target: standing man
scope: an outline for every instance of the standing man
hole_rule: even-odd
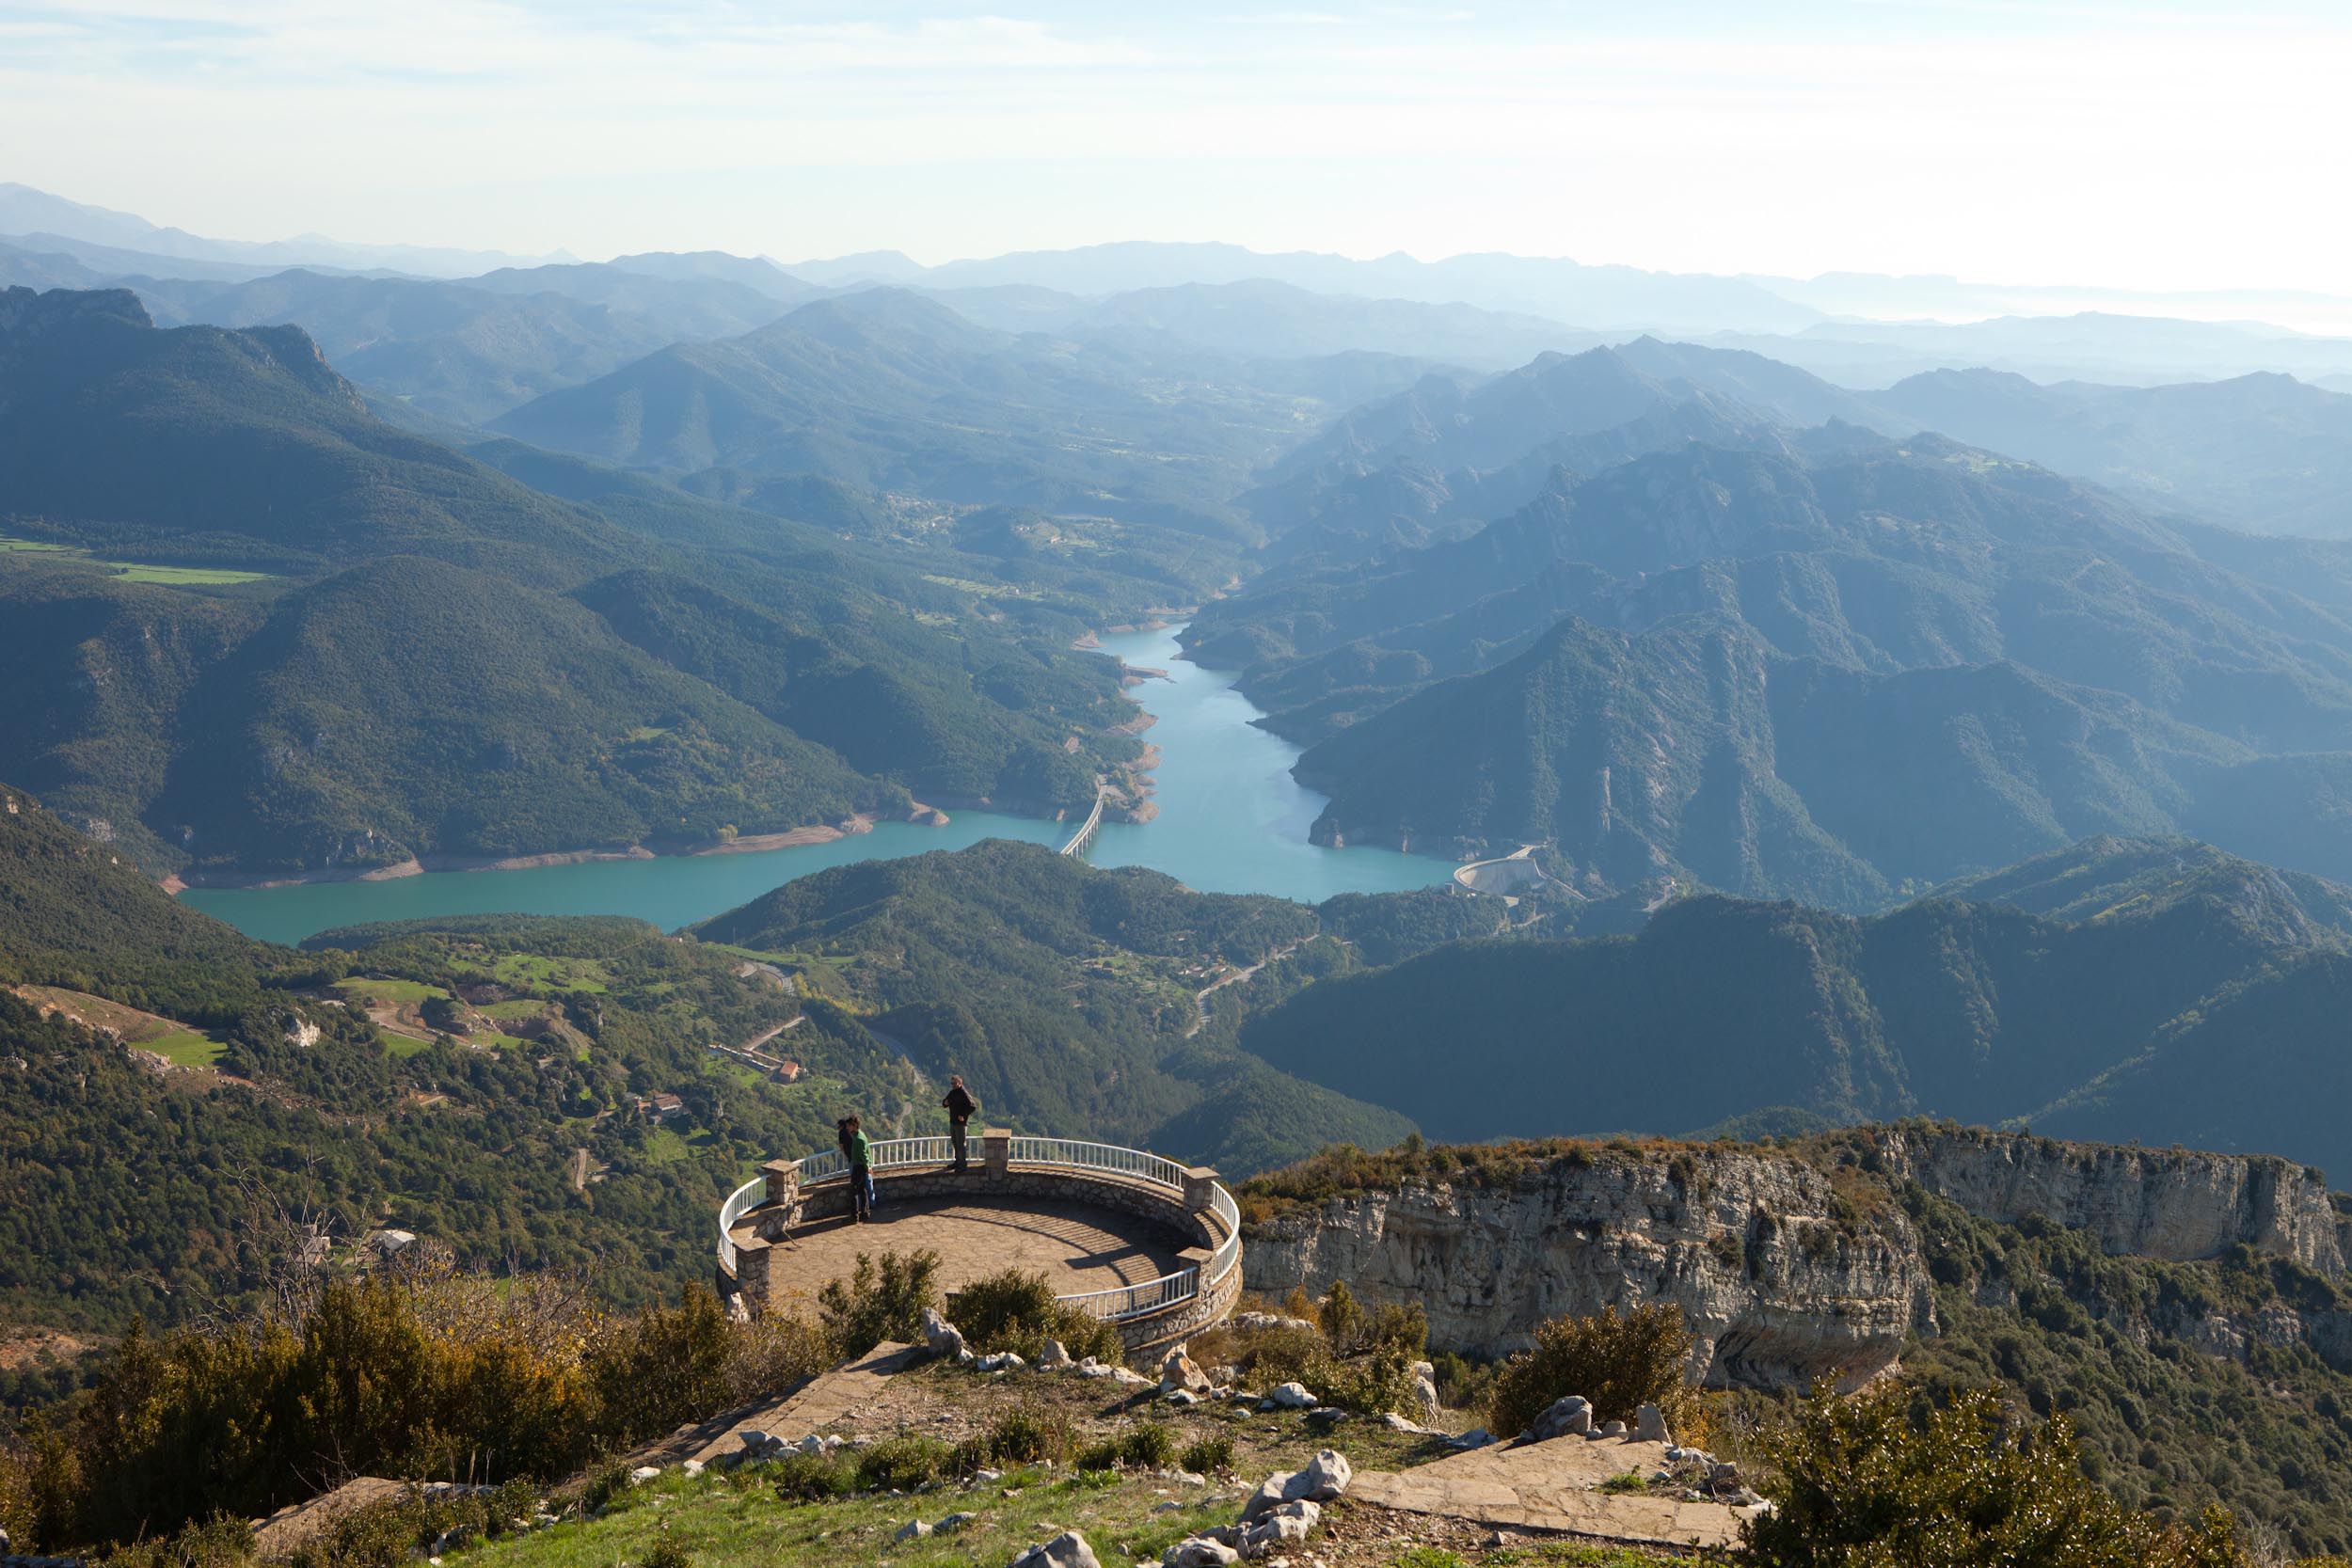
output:
[[[838,1124],[843,1150],[848,1160],[853,1223],[871,1223],[875,1196],[871,1168],[870,1140],[863,1131],[858,1117],[850,1115]]]
[[[953,1171],[961,1172],[968,1169],[967,1122],[979,1107],[979,1103],[969,1092],[960,1075],[951,1075],[949,1091],[942,1102],[950,1118],[950,1137],[953,1155]]]

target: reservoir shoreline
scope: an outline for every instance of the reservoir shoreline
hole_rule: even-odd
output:
[[[958,807],[950,812],[918,810],[915,820],[865,820],[853,830],[828,824],[673,853],[624,848],[520,858],[528,864],[438,868],[431,862],[397,876],[325,879],[263,877],[271,885],[194,885],[180,894],[183,901],[264,940],[294,943],[323,930],[361,924],[489,913],[612,915],[642,918],[668,931],[740,905],[803,875],[858,862],[962,848],[991,837],[1057,847],[1070,832],[1067,822]],[[1155,868],[1200,891],[1270,894],[1315,904],[1337,893],[1398,891],[1450,882],[1455,863],[1373,847],[1332,848],[1309,843],[1309,832],[1325,800],[1289,776],[1299,749],[1251,723],[1259,711],[1232,688],[1232,677],[1190,663],[1176,643],[1179,626],[1101,635],[1093,650],[1155,676],[1135,693],[1149,707],[1135,722],[1152,733],[1151,789],[1131,821],[1104,820],[1089,858],[1096,865]]]

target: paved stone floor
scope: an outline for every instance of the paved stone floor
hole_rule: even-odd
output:
[[[1514,1448],[1490,1447],[1402,1471],[1359,1474],[1348,1493],[1352,1499],[1406,1512],[1470,1520],[1495,1527],[1565,1531],[1621,1541],[1718,1548],[1734,1544],[1743,1513],[1720,1503],[1636,1495],[1611,1495],[1596,1490],[1603,1481],[1629,1470],[1649,1474],[1662,1465],[1665,1444],[1566,1436]]]
[[[839,1219],[822,1220],[799,1230],[772,1252],[770,1266],[781,1300],[812,1299],[826,1281],[850,1274],[858,1255],[933,1249],[941,1256],[939,1281],[943,1292],[1011,1266],[1043,1274],[1057,1294],[1089,1291],[1154,1279],[1184,1266],[1175,1236],[1142,1216],[1090,1204],[1024,1198],[994,1202],[976,1196],[892,1201],[885,1188],[873,1223],[860,1227]]]

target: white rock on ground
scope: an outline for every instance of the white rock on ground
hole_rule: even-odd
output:
[[[1637,1407],[1633,1436],[1637,1441],[1671,1443],[1671,1437],[1661,1408],[1653,1403],[1644,1403]]]
[[[630,1482],[635,1485],[642,1485],[660,1478],[660,1472],[659,1467],[648,1465],[632,1469],[629,1475]]]
[[[1319,1503],[1341,1497],[1352,1480],[1352,1468],[1347,1460],[1334,1449],[1320,1450],[1307,1467],[1295,1472],[1278,1472],[1263,1482],[1245,1504],[1239,1518],[1245,1526],[1281,1510],[1284,1505],[1303,1499]]]
[[[1316,1399],[1303,1385],[1295,1382],[1288,1382],[1278,1386],[1269,1392],[1268,1399],[1276,1407],[1298,1409],[1310,1408],[1316,1404]]]
[[[960,1358],[966,1349],[962,1335],[953,1324],[947,1322],[936,1307],[926,1307],[923,1314],[922,1329],[926,1344],[935,1357],[951,1359]]]
[[[1058,1339],[1049,1339],[1038,1357],[1037,1366],[1041,1370],[1059,1370],[1073,1366],[1073,1359],[1065,1346]]]
[[[1032,1546],[1012,1560],[1011,1568],[1101,1568],[1098,1559],[1083,1535],[1074,1530],[1066,1530],[1051,1540]]]
[[[1180,1344],[1168,1353],[1161,1365],[1161,1386],[1166,1390],[1181,1389],[1197,1394],[1208,1392],[1214,1386],[1208,1376],[1187,1354],[1187,1347]]]
[[[1207,1536],[1198,1536],[1180,1542],[1167,1548],[1161,1560],[1164,1568],[1227,1568],[1240,1560],[1240,1553],[1233,1547]]]
[[[1583,1435],[1594,1430],[1590,1402],[1583,1396],[1570,1394],[1555,1402],[1535,1418],[1523,1435],[1532,1440],[1544,1440],[1569,1434]]]
[[[923,1520],[915,1519],[902,1526],[895,1534],[893,1540],[901,1542],[925,1539],[932,1534],[934,1527]]]

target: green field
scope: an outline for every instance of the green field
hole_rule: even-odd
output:
[[[335,988],[373,1006],[392,1006],[420,1005],[426,1000],[450,995],[445,990],[414,981],[352,977],[336,982]]]
[[[218,568],[173,566],[115,562],[102,563],[115,569],[115,574],[130,581],[183,586],[235,584],[273,579],[274,574]]]
[[[62,544],[0,536],[0,553],[48,554],[85,560],[125,580],[169,586],[225,586],[275,579],[275,574],[229,568],[180,566],[119,561],[93,560],[85,549]]]
[[[222,1044],[200,1033],[183,1029],[169,1034],[137,1042],[138,1048],[161,1054],[175,1066],[186,1068],[211,1068],[225,1051]]]

